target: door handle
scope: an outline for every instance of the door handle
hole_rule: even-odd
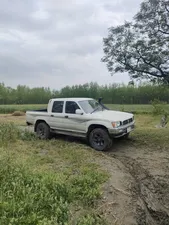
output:
[[[65,116],[65,118],[68,118],[68,116]]]
[[[54,117],[54,115],[51,115],[51,117]]]

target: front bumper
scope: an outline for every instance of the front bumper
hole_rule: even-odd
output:
[[[122,126],[118,128],[114,128],[110,129],[109,130],[110,137],[111,136],[115,138],[121,137],[131,132],[135,129],[135,124],[134,122],[125,126]]]

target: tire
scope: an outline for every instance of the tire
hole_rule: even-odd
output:
[[[101,128],[96,128],[92,130],[89,135],[89,143],[91,147],[98,151],[104,151],[109,149],[113,146],[112,145],[113,142],[108,133],[105,129]]]
[[[36,133],[38,137],[39,138],[43,140],[49,139],[51,137],[50,128],[45,122],[42,122],[38,124],[36,128]]]

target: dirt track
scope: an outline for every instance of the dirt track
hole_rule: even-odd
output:
[[[114,150],[108,152],[103,155],[103,160],[99,161],[107,171],[111,173],[111,176],[108,183],[104,187],[105,202],[103,202],[103,209],[110,221],[112,221],[111,224],[132,225],[169,225],[169,162],[168,149],[154,149],[137,147],[128,141],[115,143]]]

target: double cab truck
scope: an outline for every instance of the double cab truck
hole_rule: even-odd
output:
[[[103,151],[108,149],[112,147],[114,137],[115,138],[124,137],[128,137],[131,131],[133,131],[135,122],[134,119],[134,115],[130,113],[110,110],[102,104],[101,100],[97,101],[91,98],[57,98],[55,99],[50,99],[48,104],[47,109],[42,110],[28,111],[26,113],[26,119],[27,125],[34,125],[34,130],[39,138],[44,139],[49,139],[53,133],[85,138],[93,149]]]

